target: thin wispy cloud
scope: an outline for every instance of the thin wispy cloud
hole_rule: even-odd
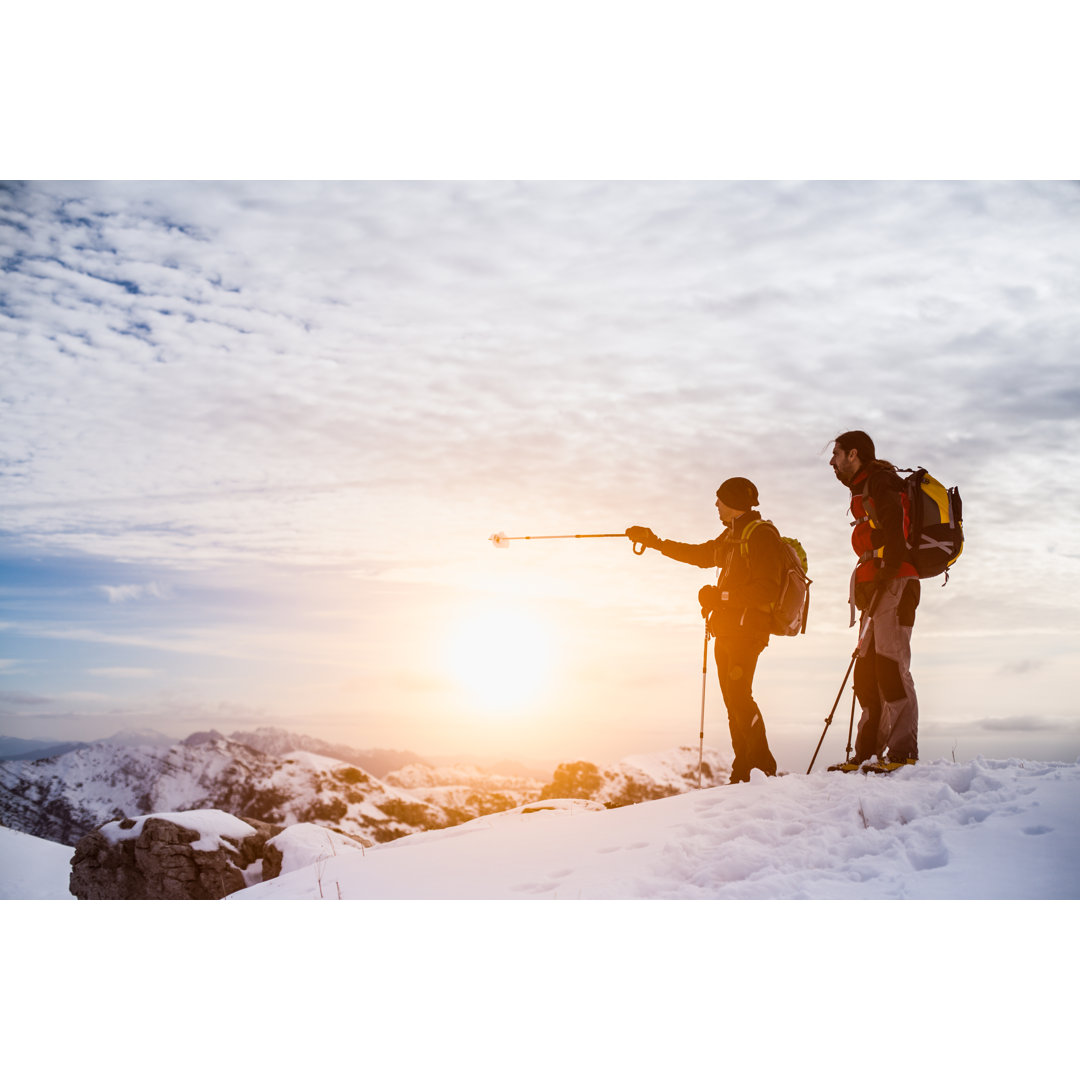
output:
[[[1004,717],[986,718],[978,722],[978,726],[988,731],[995,732],[1039,732],[1059,730],[1063,728],[1072,728],[1076,722],[1075,717],[1065,718],[1058,718],[1038,716],[1012,716]]]
[[[99,587],[111,604],[122,604],[147,598],[164,599],[171,595],[171,590],[154,582],[144,584],[127,584],[115,586],[103,585]]]
[[[110,668],[93,668],[87,669],[87,673],[97,677],[119,679],[148,679],[159,673],[153,669],[147,668],[112,667]]]

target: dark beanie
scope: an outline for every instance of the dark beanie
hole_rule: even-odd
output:
[[[718,498],[725,504],[733,509],[746,511],[759,504],[758,491],[753,483],[744,477],[733,477],[724,481],[717,491]]]

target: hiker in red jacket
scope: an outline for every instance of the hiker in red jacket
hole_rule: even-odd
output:
[[[916,569],[907,559],[908,506],[904,486],[893,465],[877,458],[873,441],[864,431],[849,431],[836,438],[830,463],[837,478],[851,490],[850,512],[853,518],[852,546],[859,560],[853,573],[849,595],[853,626],[856,608],[861,612],[859,653],[854,667],[854,687],[862,709],[852,760],[832,769],[852,772],[876,756],[876,768],[887,771],[917,762],[918,703],[910,670],[910,642],[922,588]]]
[[[702,568],[721,567],[717,585],[705,585],[697,596],[709,631],[714,636],[716,665],[728,717],[734,755],[729,783],[748,782],[755,767],[768,776],[776,775],[776,761],[770,749],[761,712],[753,698],[752,684],[759,656],[770,640],[771,610],[780,590],[782,557],[779,535],[774,527],[752,527],[762,516],[752,508],[758,505],[758,492],[752,482],[740,476],[727,479],[716,492],[716,507],[726,530],[716,538],[697,545],[660,539],[649,529],[638,525],[625,530],[630,539],[675,560]]]

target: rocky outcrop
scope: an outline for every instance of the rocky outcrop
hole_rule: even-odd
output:
[[[79,899],[130,900],[198,900],[219,899],[254,882],[274,877],[280,867],[280,856],[266,866],[261,864],[268,841],[283,828],[252,819],[241,819],[214,809],[133,819],[127,818],[97,828],[79,841],[71,860],[70,891]]]

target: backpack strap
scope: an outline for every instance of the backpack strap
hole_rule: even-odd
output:
[[[749,560],[749,538],[758,526],[763,525],[769,525],[779,539],[780,537],[779,529],[770,520],[766,519],[758,518],[748,524],[740,535],[738,541],[740,556],[745,559]]]
[[[771,520],[759,518],[747,524],[739,538],[738,543],[740,556],[749,564],[749,539],[758,526],[764,525],[769,527],[782,545],[783,539],[779,530]],[[768,607],[770,614],[776,606],[777,601],[773,600]]]

